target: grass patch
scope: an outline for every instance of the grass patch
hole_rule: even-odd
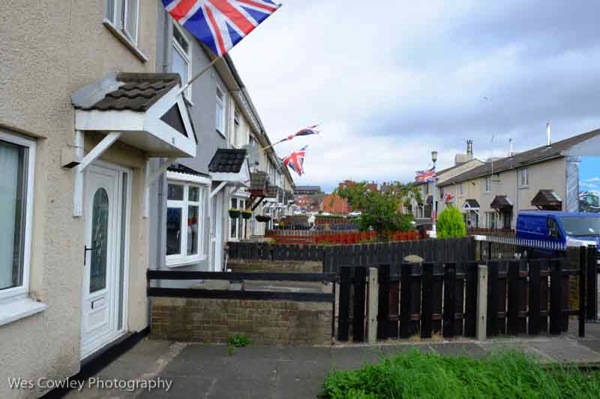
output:
[[[406,398],[590,398],[600,398],[600,372],[594,371],[583,372],[573,366],[556,366],[551,368],[545,367],[535,360],[521,353],[515,352],[495,353],[481,360],[428,353],[414,351],[383,359],[378,364],[364,366],[361,370],[349,371],[334,371],[329,374],[323,386],[321,398],[343,399]]]

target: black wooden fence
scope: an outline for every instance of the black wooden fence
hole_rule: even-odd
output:
[[[430,261],[470,261],[475,260],[476,246],[474,239],[470,237],[456,239],[436,240],[432,239],[426,240],[361,244],[324,246],[320,245],[299,245],[291,244],[287,245],[250,242],[228,242],[228,259],[284,261],[323,261],[323,273],[339,273],[339,265],[351,265],[355,266],[387,263],[392,264],[401,262],[408,255],[416,255]]]
[[[325,246],[313,245],[283,244],[274,244],[255,242],[229,242],[227,251],[229,259],[284,261],[322,261]]]
[[[582,337],[585,332],[586,307],[596,308],[596,284],[589,285],[588,280],[592,274],[595,283],[596,259],[596,248],[574,248],[576,261],[569,263],[566,258],[528,260],[497,260],[484,262],[488,266],[487,305],[487,336],[527,334],[531,335],[556,334],[567,331],[570,316],[579,315],[579,333]],[[377,266],[379,278],[377,286],[379,293],[377,339],[420,337],[427,338],[440,334],[448,338],[457,336],[474,337],[476,332],[478,278],[478,262],[470,261],[453,262],[425,262],[421,264],[396,263],[391,266],[385,264]],[[368,268],[364,266],[340,266],[339,311],[337,337],[340,341],[354,340],[359,342],[365,340],[367,297],[368,288],[365,282]],[[577,297],[575,302],[571,299],[574,292]]]
[[[471,236],[465,238],[436,240],[432,239],[428,240],[349,245],[325,247],[323,258],[323,271],[327,273],[339,273],[341,265],[348,266],[363,266],[383,264],[401,264],[407,255],[416,255],[423,258],[425,262],[431,261],[446,262],[467,262],[476,260],[476,242]]]

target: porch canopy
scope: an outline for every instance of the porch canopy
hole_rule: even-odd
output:
[[[511,212],[513,208],[513,205],[506,195],[497,195],[494,199],[490,205],[491,208],[496,210],[499,212]]]
[[[112,73],[101,80],[84,87],[72,95],[72,102],[76,110],[76,131],[91,131],[120,134],[118,140],[144,151],[151,157],[179,158],[184,157],[195,157],[197,142],[188,111],[181,93],[179,93],[180,80],[178,74],[154,73]]]
[[[548,189],[541,189],[532,200],[531,205],[536,207],[542,210],[562,210],[562,200],[554,190]]]
[[[477,200],[473,199],[467,199],[464,204],[462,208],[463,208],[463,211],[479,211],[480,207],[480,205]]]
[[[144,214],[148,215],[149,189],[150,183],[163,173],[176,158],[195,157],[198,143],[188,111],[180,89],[180,79],[178,74],[154,73],[111,73],[103,79],[88,85],[73,93],[71,99],[75,109],[76,149],[76,159],[63,166],[70,168],[77,167],[74,201],[74,216],[81,216],[83,193],[83,173],[86,167],[96,160],[116,142],[120,141],[145,152],[149,158],[168,158],[156,170],[152,171],[148,162],[145,169],[145,207]],[[105,135],[88,154],[84,154],[84,135],[87,132]]]
[[[247,153],[245,149],[218,149],[209,164],[209,173],[213,181],[220,182],[219,186],[211,193],[211,197],[215,195],[223,188],[228,185],[232,187],[234,191],[242,187],[249,188],[251,182],[247,157]]]

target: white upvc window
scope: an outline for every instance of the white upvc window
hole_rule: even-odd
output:
[[[498,227],[497,224],[497,213],[495,212],[487,212],[485,213],[486,217],[486,227],[491,229],[495,229]]]
[[[226,103],[225,94],[221,88],[217,84],[216,91],[216,113],[215,126],[217,131],[226,138],[225,125],[226,113],[225,111],[226,107]]]
[[[519,187],[521,188],[525,188],[529,186],[528,168],[523,168],[523,169],[519,169]]]
[[[237,148],[241,147],[240,145],[241,139],[241,135],[240,116],[238,111],[234,109],[234,131],[232,135],[232,137],[230,137],[230,143],[233,148]]]
[[[490,177],[486,177],[485,180],[485,192],[490,192],[492,187],[492,178]]]
[[[120,32],[133,44],[137,45],[138,39],[139,9],[139,0],[106,0],[106,11],[105,16],[107,21],[111,23],[113,27]]]
[[[464,187],[463,183],[460,183],[459,186],[459,195],[463,195],[464,193]]]
[[[166,228],[166,238],[167,242],[166,261],[167,266],[172,267],[190,265],[206,259],[204,244],[204,238],[206,229],[204,216],[207,199],[208,187],[207,185],[174,180],[168,180]]]
[[[246,220],[241,215],[237,218],[229,218],[229,240],[236,241],[244,239],[244,232],[246,228]],[[232,198],[231,201],[231,208],[243,210],[245,207],[246,203],[244,199]]]
[[[192,72],[192,49],[189,41],[182,30],[174,22],[173,27],[171,68],[172,72],[180,74],[182,85],[184,85],[190,80]],[[184,94],[188,101],[191,101],[192,89],[191,85],[185,90]]]
[[[28,297],[29,290],[33,207],[33,191],[36,143],[32,140],[0,131],[0,223],[2,230],[0,237],[0,325],[31,315],[45,309],[46,305],[34,301]]]

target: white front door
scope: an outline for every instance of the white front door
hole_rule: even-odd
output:
[[[124,331],[124,312],[126,268],[126,253],[127,187],[129,183],[129,175],[118,168],[103,163],[102,165],[92,165],[87,168],[85,178],[84,216],[85,222],[84,275],[82,289],[81,358],[85,358],[120,336]]]

